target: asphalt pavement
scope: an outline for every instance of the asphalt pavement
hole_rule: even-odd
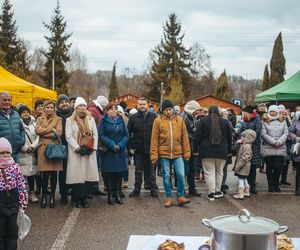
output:
[[[19,249],[26,250],[56,250],[60,249],[85,250],[122,250],[126,249],[130,235],[151,235],[160,234],[194,236],[209,236],[209,231],[200,223],[203,218],[213,218],[217,216],[228,214],[237,214],[241,208],[247,208],[252,214],[269,218],[276,221],[281,225],[289,225],[288,237],[300,237],[300,197],[294,196],[295,173],[290,165],[288,180],[293,186],[281,186],[282,193],[267,193],[266,175],[258,172],[257,179],[259,194],[243,200],[236,201],[231,197],[237,190],[237,179],[229,169],[227,184],[231,187],[225,197],[212,202],[205,199],[205,182],[196,182],[198,190],[202,193],[202,197],[191,197],[192,202],[184,207],[174,206],[170,208],[163,208],[164,195],[161,176],[156,178],[159,187],[159,198],[152,198],[149,191],[143,190],[140,198],[128,198],[128,193],[133,190],[134,178],[134,167],[130,167],[129,189],[124,189],[125,196],[124,205],[108,205],[104,196],[99,196],[89,200],[90,208],[86,209],[76,209],[72,203],[61,205],[57,196],[57,206],[53,209],[47,208],[41,209],[38,204],[31,203],[26,211],[32,221],[32,227],[29,234],[19,245]],[[174,189],[174,201],[176,202]],[[199,246],[203,243],[199,241]]]

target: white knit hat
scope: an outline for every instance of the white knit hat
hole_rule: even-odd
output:
[[[117,105],[117,108],[118,112],[122,112],[124,115],[124,109],[119,105]]]
[[[273,112],[271,111],[279,113],[279,110],[277,105],[272,105],[268,108],[268,112]]]
[[[285,110],[285,106],[281,104],[279,105],[278,106],[278,110],[280,111]]]
[[[109,103],[108,99],[104,96],[100,95],[102,96],[97,96],[97,98],[96,99],[99,104],[104,107],[108,105]]]
[[[139,111],[135,108],[133,108],[129,111],[129,115],[132,115],[138,112]]]
[[[190,115],[191,117],[196,110],[201,108],[200,104],[196,101],[192,100],[187,103],[186,104],[184,107],[184,111]]]
[[[77,97],[75,101],[74,109],[75,107],[75,110],[78,106],[83,104],[83,105],[87,106],[87,104],[85,100],[81,97]]]

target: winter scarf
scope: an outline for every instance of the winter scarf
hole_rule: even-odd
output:
[[[88,135],[92,134],[91,133],[89,126],[88,120],[89,118],[88,112],[86,110],[82,111],[77,109],[76,108],[73,114],[72,113],[72,118],[71,118],[77,125],[79,129],[78,135],[77,142],[80,143],[83,136]]]

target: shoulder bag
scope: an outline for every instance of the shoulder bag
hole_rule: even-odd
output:
[[[58,136],[56,132],[54,132],[54,134],[52,138],[51,143],[47,145],[45,152],[46,158],[50,160],[57,160],[66,159],[67,157],[67,148],[66,146],[62,144],[61,138]],[[60,144],[55,144],[53,140],[57,139],[59,143]]]

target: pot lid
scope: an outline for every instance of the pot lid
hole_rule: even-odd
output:
[[[210,225],[214,228],[221,231],[228,233],[237,234],[254,234],[252,235],[261,234],[268,234],[273,233],[279,229],[279,224],[272,220],[266,218],[253,216],[245,209],[242,209],[239,214],[235,216],[229,215],[217,217],[210,220]]]

